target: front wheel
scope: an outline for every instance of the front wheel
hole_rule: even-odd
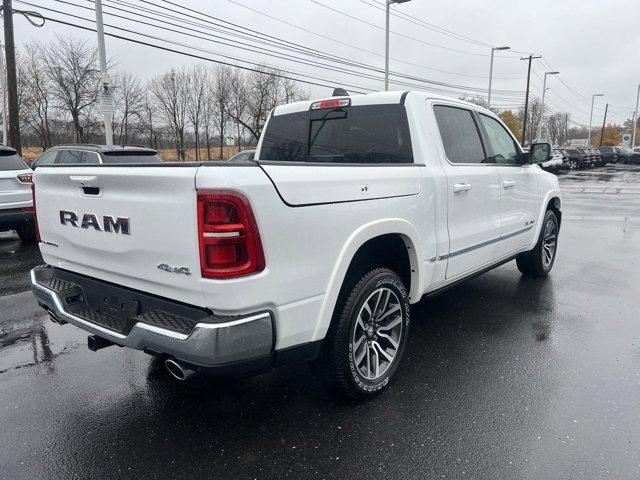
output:
[[[386,388],[401,362],[408,337],[409,323],[409,305],[407,293],[402,281],[395,272],[386,268],[376,268],[354,278],[346,284],[338,302],[334,316],[335,328],[329,337],[328,354],[328,365],[332,381],[346,396],[357,399],[363,399],[376,395]]]
[[[516,259],[517,266],[520,272],[525,275],[537,277],[544,277],[550,272],[554,264],[557,248],[559,226],[557,217],[552,210],[547,210],[543,221],[543,225],[537,242],[535,246],[532,250],[520,254]]]

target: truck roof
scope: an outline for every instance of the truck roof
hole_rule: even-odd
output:
[[[111,146],[95,144],[60,144],[50,148],[55,149],[68,149],[72,148],[102,152],[131,151],[144,151],[157,153],[155,150],[145,146],[137,145],[113,145]]]
[[[386,104],[395,104],[403,102],[410,93],[412,97],[416,95],[424,99],[435,99],[449,101],[453,101],[492,114],[491,111],[472,103],[464,101],[454,97],[436,94],[423,91],[409,90],[405,91],[384,91],[361,94],[349,95],[352,106]],[[273,114],[276,115],[299,112],[309,110],[312,103],[335,98],[344,98],[344,96],[328,96],[302,101],[296,102],[279,106],[274,109]]]

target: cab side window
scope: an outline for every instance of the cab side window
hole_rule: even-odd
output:
[[[490,141],[494,156],[487,159],[486,163],[495,163],[499,165],[515,165],[517,162],[518,150],[514,140],[503,126],[493,118],[480,113],[479,117]]]
[[[477,127],[471,111],[463,108],[439,105],[435,105],[434,111],[446,155],[450,162],[456,164],[479,164],[484,162],[486,157]]]
[[[88,164],[99,164],[100,162],[98,155],[96,152],[84,151],[82,153],[81,159],[81,163]]]

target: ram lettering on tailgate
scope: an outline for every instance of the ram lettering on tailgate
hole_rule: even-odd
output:
[[[84,213],[80,221],[77,213],[70,211],[60,210],[60,223],[63,225],[69,225],[76,227],[87,229],[92,228],[98,231],[110,232],[115,233],[120,233],[124,235],[130,235],[130,221],[128,217],[115,217],[107,215],[102,216],[102,225],[100,222],[97,215],[90,213]]]

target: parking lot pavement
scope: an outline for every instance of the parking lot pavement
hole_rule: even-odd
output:
[[[36,248],[20,244],[14,236],[0,234],[0,445],[0,478],[236,478],[365,478],[604,479],[640,479],[640,323],[638,317],[640,283],[640,193],[576,188],[604,183],[640,186],[640,170],[619,166],[559,176],[565,194],[558,256],[553,272],[546,280],[526,280],[512,262],[436,297],[423,301],[412,308],[412,333],[403,367],[390,390],[367,404],[356,404],[338,399],[324,390],[305,364],[283,368],[261,376],[232,382],[199,378],[185,385],[171,381],[159,365],[145,354],[113,347],[93,353],[85,349],[86,335],[72,326],[59,326],[46,319],[27,290],[29,267],[40,262]]]

